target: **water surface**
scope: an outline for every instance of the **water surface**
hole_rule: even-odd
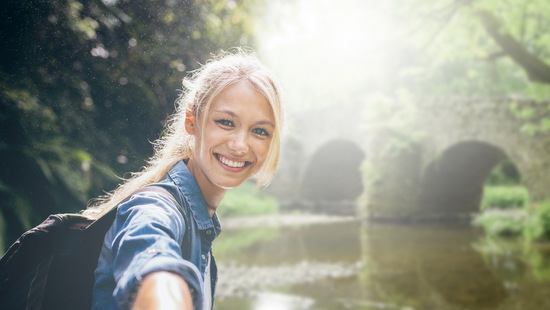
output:
[[[531,310],[550,309],[550,298],[546,297],[550,289],[550,247],[543,245],[527,246],[516,240],[498,240],[485,238],[480,231],[465,225],[406,225],[374,224],[355,220],[333,223],[302,225],[237,228],[226,229],[215,242],[214,249],[220,273],[215,310],[318,309],[423,309],[451,310],[458,309],[514,309]]]

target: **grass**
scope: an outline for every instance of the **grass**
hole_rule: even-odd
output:
[[[234,216],[256,215],[267,214],[274,214],[278,212],[278,203],[274,198],[258,190],[254,184],[250,182],[245,182],[240,186],[232,190],[228,190],[224,198],[217,209],[217,213],[221,216],[229,217]]]

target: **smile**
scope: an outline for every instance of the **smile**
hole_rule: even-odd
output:
[[[241,168],[249,164],[249,162],[247,161],[236,161],[230,160],[226,158],[219,154],[215,154],[215,158],[216,157],[218,161],[227,166],[233,168]]]

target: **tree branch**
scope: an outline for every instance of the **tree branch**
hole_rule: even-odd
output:
[[[476,13],[480,19],[486,31],[496,42],[502,49],[504,53],[511,57],[513,60],[525,70],[530,80],[541,83],[550,84],[550,65],[549,65],[531,53],[513,37],[507,33],[502,33],[501,29],[502,23],[497,19],[495,15],[487,11],[483,10]]]

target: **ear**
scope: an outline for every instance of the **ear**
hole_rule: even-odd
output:
[[[190,110],[186,110],[185,124],[185,128],[188,134],[193,135],[194,135],[195,127],[195,118],[191,111]]]

